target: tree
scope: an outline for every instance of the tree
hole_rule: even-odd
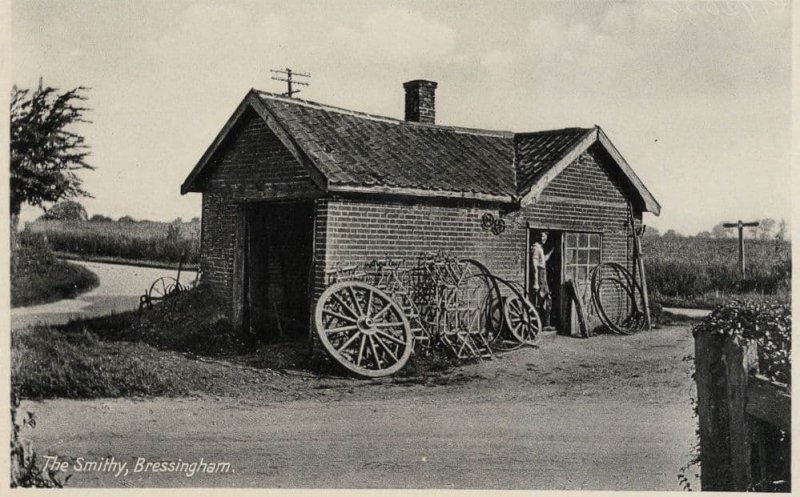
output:
[[[118,220],[119,223],[135,223],[136,221],[131,216],[127,215],[120,217]]]
[[[663,238],[668,239],[673,239],[680,238],[683,236],[675,230],[673,229],[669,229],[668,231],[664,233]]]
[[[63,93],[52,87],[42,87],[41,81],[36,90],[13,88],[11,94],[10,117],[10,204],[12,247],[14,246],[20,211],[23,203],[42,208],[44,203],[82,196],[91,196],[81,188],[82,182],[75,172],[85,169],[94,169],[86,162],[90,151],[83,137],[70,129],[75,123],[86,122],[83,115],[89,110],[81,105],[86,100],[84,87],[78,87]]]
[[[761,240],[768,240],[773,238],[773,234],[777,223],[775,219],[771,218],[764,218],[759,221],[759,226],[755,229],[757,238]]]
[[[113,222],[113,219],[107,216],[100,214],[95,214],[88,220],[91,222]]]
[[[775,238],[780,241],[786,240],[788,229],[785,219],[781,218]]]
[[[80,222],[87,221],[88,217],[86,210],[78,201],[65,200],[57,203],[45,212],[42,218],[49,219]]]
[[[728,238],[730,235],[729,229],[724,227],[722,221],[714,226],[711,231],[711,236],[714,238]]]
[[[705,230],[700,232],[696,235],[697,238],[701,238],[705,239],[713,237],[712,236],[712,235],[709,231]]]
[[[659,230],[656,228],[651,226],[647,226],[643,234],[644,239],[645,238],[657,238],[661,235],[660,234]]]

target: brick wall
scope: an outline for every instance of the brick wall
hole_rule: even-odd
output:
[[[325,238],[325,266],[329,269],[340,263],[362,263],[386,255],[412,261],[422,252],[442,249],[459,256],[476,258],[500,275],[520,282],[524,281],[526,226],[560,230],[601,232],[603,236],[603,261],[628,262],[627,204],[618,182],[603,165],[604,158],[595,150],[589,150],[552,181],[536,203],[514,212],[503,214],[495,207],[446,205],[421,202],[411,202],[345,199],[332,199],[326,202],[327,227],[318,226],[317,239]],[[499,237],[481,228],[481,216],[488,211],[506,222],[506,229]]]
[[[263,120],[252,111],[244,115],[241,123],[229,135],[227,141],[220,149],[204,180],[204,192],[223,193],[231,200],[270,200],[294,198],[319,194],[319,190],[305,167],[299,163],[289,151],[271,131]]]
[[[514,212],[503,214],[496,208],[473,205],[446,205],[435,203],[356,199],[331,199],[325,202],[326,226],[317,226],[317,241],[324,240],[325,247],[318,255],[318,261],[324,261],[325,269],[333,269],[338,264],[364,263],[381,257],[402,258],[412,263],[421,252],[443,250],[457,256],[474,258],[482,262],[494,273],[506,279],[520,283],[525,281],[526,226],[556,230],[597,232],[602,233],[602,260],[617,262],[631,268],[627,222],[628,210],[622,186],[606,164],[609,159],[599,150],[591,148],[550,183],[536,203]],[[481,228],[481,217],[487,211],[506,222],[506,230],[498,236]],[[316,296],[324,287],[319,270],[315,282]]]
[[[315,297],[324,289],[324,271],[340,264],[364,263],[380,257],[404,258],[412,264],[420,253],[442,249],[458,256],[474,258],[483,262],[496,274],[513,281],[524,282],[526,226],[556,230],[602,232],[602,261],[614,261],[630,266],[629,256],[631,250],[627,227],[627,207],[624,187],[607,166],[610,159],[600,148],[593,147],[576,160],[545,188],[537,202],[518,211],[502,214],[498,207],[414,200],[402,201],[383,198],[319,198],[315,200],[314,261],[313,285]],[[203,198],[202,247],[201,262],[205,281],[211,284],[230,306],[231,301],[236,230],[237,200],[274,199],[287,195],[289,190],[299,197],[317,193],[316,187],[302,168],[276,140],[259,119],[251,119],[244,125],[230,147],[225,149],[209,178]],[[481,217],[486,211],[506,221],[506,229],[499,237],[481,228]],[[277,185],[254,189],[252,183],[270,181]],[[637,212],[637,224],[642,216]]]
[[[249,112],[229,135],[227,141],[218,151],[213,164],[202,180],[204,190],[202,202],[201,263],[204,281],[212,287],[229,306],[231,302],[236,232],[237,210],[240,202],[279,200],[319,195],[319,190],[307,171],[269,129],[262,119],[253,112]]]
[[[202,279],[203,283],[209,285],[228,306],[232,295],[233,268],[236,232],[236,224],[238,208],[237,204],[231,201],[223,194],[207,192],[202,194],[201,249],[201,259]]]

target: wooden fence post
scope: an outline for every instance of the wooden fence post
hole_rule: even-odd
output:
[[[695,376],[697,388],[697,405],[699,421],[701,469],[701,489],[705,491],[725,490],[729,481],[729,469],[730,447],[725,433],[728,424],[724,398],[720,398],[720,386],[724,387],[724,383],[720,385],[722,362],[722,337],[709,333],[699,333],[695,338]]]
[[[728,337],[725,342],[723,353],[726,362],[727,378],[727,398],[729,418],[731,474],[730,491],[747,491],[752,480],[751,475],[751,431],[746,412],[747,394],[747,385],[750,372],[758,368],[757,343],[747,340],[741,340],[738,344]]]
[[[702,332],[695,337],[695,362],[700,430],[701,486],[704,491],[722,490],[733,491],[746,491],[751,483],[751,457],[752,449],[750,427],[746,412],[748,376],[758,367],[757,344],[743,340],[736,344],[730,337]]]

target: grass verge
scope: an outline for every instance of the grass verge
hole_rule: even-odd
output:
[[[650,297],[651,301],[658,302],[664,307],[683,308],[705,309],[710,310],[734,300],[746,300],[759,303],[763,303],[775,301],[783,303],[791,303],[791,295],[788,289],[781,288],[772,294],[767,294],[760,292],[749,292],[733,293],[714,291],[707,292],[696,295],[680,296],[671,296],[663,295],[657,292],[651,292]]]
[[[39,326],[13,331],[11,342],[11,385],[24,399],[61,398],[137,397],[142,396],[174,396],[200,392],[226,395],[237,392],[243,384],[258,382],[263,374],[275,374],[266,367],[242,369],[232,362],[196,360],[197,356],[234,358],[235,354],[244,354],[249,347],[239,339],[207,290],[201,287],[166,300],[142,314],[136,311],[95,318],[76,320],[62,326]]]
[[[11,307],[18,307],[46,303],[68,298],[73,298],[98,286],[99,281],[96,275],[84,267],[55,259],[31,266],[24,271],[12,271],[11,278]]]
[[[147,345],[103,342],[90,332],[64,332],[50,328],[40,327],[35,329],[12,332],[11,341],[11,372],[12,386],[23,398],[36,399],[57,397],[80,398],[185,394],[188,390],[169,366],[165,368],[165,358]]]

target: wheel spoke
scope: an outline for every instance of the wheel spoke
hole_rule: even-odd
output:
[[[370,289],[368,289],[368,297],[366,306],[365,311],[365,315],[368,316],[370,312],[372,304],[373,294],[374,292]]]
[[[358,355],[356,363],[357,364],[355,365],[360,367],[366,340],[366,335],[362,334],[360,334],[361,338]]]
[[[357,325],[348,325],[344,326],[333,328],[326,329],[325,332],[329,334],[334,333],[338,333],[342,332],[353,331],[357,329]]]
[[[337,352],[341,354],[344,350],[361,334],[356,333],[351,336],[341,347],[337,348]]]
[[[377,330],[377,334],[382,336],[400,345],[406,346],[406,343],[399,339],[383,331]]]
[[[365,315],[364,314],[358,302],[357,296],[356,294],[353,286],[349,286],[351,287],[348,287],[350,295],[352,299],[353,305],[358,312],[359,317],[363,317]]]
[[[381,369],[381,364],[374,341],[372,336],[369,336],[370,348],[372,352],[373,356],[375,360],[375,363],[378,369]]]
[[[378,319],[381,316],[387,311],[391,308],[391,304],[392,303],[388,302],[387,303],[379,312],[375,314],[372,318],[374,320]]]
[[[399,326],[403,326],[403,322],[390,322],[386,323],[379,323],[375,324],[376,329],[377,328],[390,328]]]
[[[340,305],[350,313],[354,318],[358,319],[359,315],[353,311],[353,309],[347,304],[344,301],[340,296],[334,293],[332,297],[338,301]]]
[[[353,323],[358,322],[353,317],[349,317],[342,314],[337,313],[328,309],[323,309],[323,313],[325,313],[336,317]]]
[[[394,360],[396,363],[398,360],[398,358],[396,354],[380,339],[376,335],[374,338],[391,356]]]

